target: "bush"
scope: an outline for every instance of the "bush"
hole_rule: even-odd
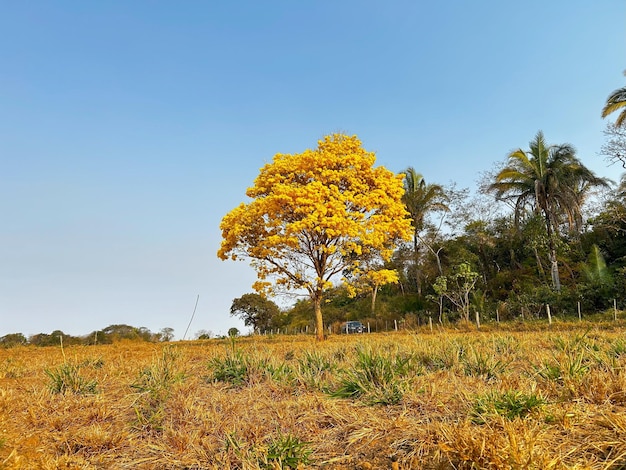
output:
[[[28,342],[25,336],[21,333],[14,333],[12,334],[8,334],[4,336],[0,337],[0,347],[8,348],[20,345],[24,345]]]

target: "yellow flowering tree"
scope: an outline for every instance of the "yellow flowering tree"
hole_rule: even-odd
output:
[[[337,277],[362,269],[360,261],[378,257],[388,261],[399,241],[411,239],[411,224],[403,202],[403,175],[396,174],[383,167],[374,167],[375,154],[365,150],[357,137],[334,133],[319,140],[317,148],[297,154],[277,154],[270,163],[261,168],[260,173],[246,193],[251,201],[240,205],[225,216],[220,224],[223,240],[217,256],[224,259],[248,258],[257,272],[258,280],[253,287],[262,294],[274,294],[282,290],[305,290],[313,303],[318,340],[324,340],[324,327],[321,307],[324,294]]]
[[[378,268],[371,268],[363,272],[359,271],[354,273],[354,279],[348,289],[348,293],[350,296],[354,296],[359,292],[368,292],[371,296],[371,312],[372,316],[376,317],[376,311],[375,307],[376,303],[377,295],[379,288],[388,284],[395,284],[399,282],[399,277],[397,271],[388,269]]]

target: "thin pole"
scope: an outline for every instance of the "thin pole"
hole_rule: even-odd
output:
[[[190,327],[196,312],[196,310],[198,303],[199,299],[199,295],[198,293],[197,297],[193,311],[190,321],[184,334],[182,339],[185,340],[187,333]]]

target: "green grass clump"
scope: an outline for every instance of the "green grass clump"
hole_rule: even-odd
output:
[[[325,355],[315,350],[305,350],[301,357],[297,357],[297,362],[295,366],[294,374],[297,381],[314,390],[324,390],[328,381],[337,370],[337,365],[330,355]]]
[[[248,379],[250,368],[250,360],[241,350],[229,351],[224,358],[218,357],[212,358],[209,362],[209,368],[213,371],[209,379],[213,381],[224,382],[236,387],[244,385]]]
[[[53,369],[45,369],[45,373],[49,378],[49,382],[48,386],[51,392],[57,394],[64,394],[71,393],[80,395],[97,393],[97,381],[84,378],[80,373],[80,366],[75,364],[65,363]]]
[[[257,354],[252,355],[244,353],[241,349],[236,349],[233,345],[233,348],[228,350],[225,356],[220,356],[214,357],[209,360],[208,367],[211,373],[205,378],[210,382],[221,382],[226,383],[234,387],[242,387],[248,385],[261,383],[269,380],[290,386],[295,382],[294,371],[292,365],[284,361],[280,361],[270,357]]]
[[[509,365],[509,361],[498,358],[492,354],[490,350],[484,351],[479,351],[473,348],[471,350],[471,354],[464,354],[460,361],[462,365],[464,372],[467,376],[484,377],[487,381],[495,379],[501,374],[506,371]]]
[[[540,395],[533,393],[528,394],[518,391],[508,391],[501,393],[491,393],[478,397],[474,403],[470,415],[474,424],[485,424],[489,416],[500,416],[510,420],[526,417],[531,411],[545,404],[544,400]]]
[[[558,356],[554,355],[550,361],[545,361],[542,366],[535,368],[538,376],[546,380],[554,381],[560,383],[567,381],[576,381],[581,379],[591,370],[590,361],[587,357],[584,350],[579,351],[571,351]]]
[[[616,339],[611,345],[609,349],[609,353],[614,357],[616,358],[620,358],[626,356],[626,341],[620,338]]]
[[[296,469],[300,465],[307,465],[309,462],[309,457],[311,453],[308,447],[308,443],[301,440],[295,436],[288,434],[279,436],[270,441],[265,457],[260,464],[261,468],[274,470],[278,468],[283,469]]]
[[[162,354],[151,365],[141,370],[131,387],[139,394],[134,405],[137,421],[139,428],[160,431],[165,417],[165,409],[166,403],[170,396],[174,385],[185,379],[184,373],[180,371],[177,362],[180,355],[172,348],[164,348]]]
[[[414,367],[411,354],[381,354],[370,349],[359,346],[356,350],[356,363],[352,366],[342,370],[338,386],[330,392],[331,396],[338,398],[361,398],[366,404],[394,405],[400,403],[403,397],[405,385],[403,379],[411,373],[417,374],[421,373],[421,369]]]

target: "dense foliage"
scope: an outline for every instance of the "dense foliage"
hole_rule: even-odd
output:
[[[362,290],[353,299],[343,286],[336,286],[327,293],[325,306],[326,326],[338,330],[339,322],[347,320],[365,320],[378,330],[397,325],[414,326],[432,319],[439,322],[474,319],[475,314],[484,320],[504,320],[546,317],[548,305],[553,315],[573,317],[624,308],[626,301],[623,295],[626,285],[626,182],[619,184],[595,176],[584,164],[570,144],[549,145],[540,131],[530,143],[528,150],[519,149],[511,153],[502,167],[485,176],[480,188],[473,196],[466,190],[425,183],[424,178],[411,167],[404,172],[405,203],[413,224],[413,240],[400,246],[385,267],[398,273],[398,282],[381,287],[377,305],[372,305],[372,291]],[[308,325],[312,307],[308,301],[302,300],[282,314],[276,327],[298,330]]]

